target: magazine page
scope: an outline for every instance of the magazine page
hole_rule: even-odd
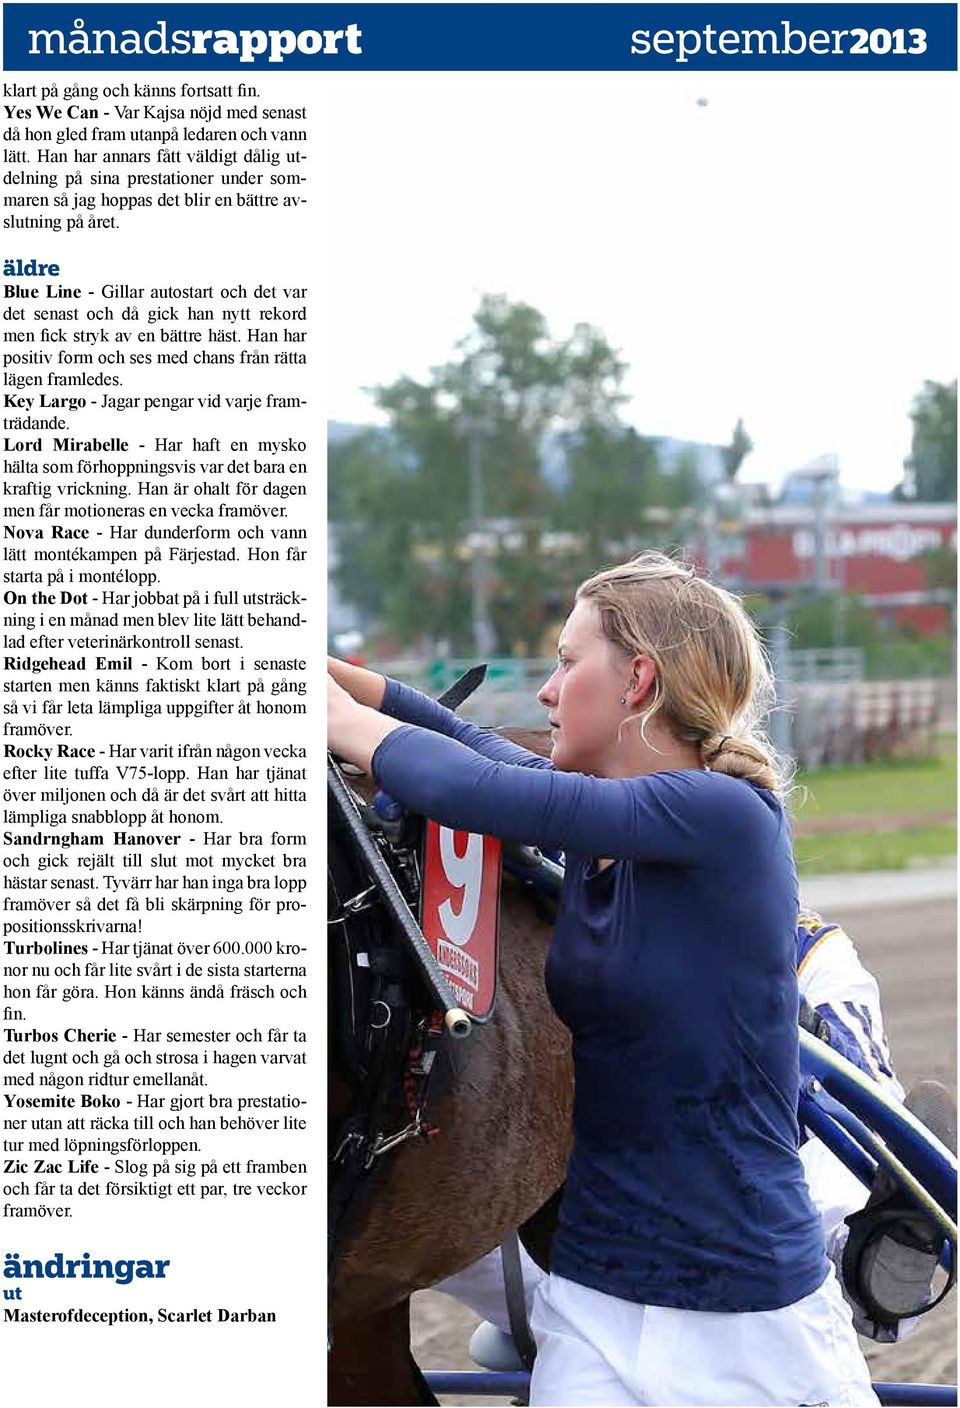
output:
[[[252,55],[180,68],[159,37],[177,26],[135,6],[6,14],[4,245],[5,545],[4,1151],[5,1361],[18,1387],[46,1405],[74,1396],[90,1404],[126,1385],[141,1403],[295,1400],[323,1365],[324,1040],[322,835],[316,786],[323,726],[315,695],[323,625],[323,145],[309,76],[251,69]],[[100,29],[142,35],[142,53],[81,58],[74,48]],[[35,29],[67,25],[67,49],[40,38],[27,65],[10,55]]]
[[[556,726],[547,677],[578,582],[643,549],[668,549],[747,602],[773,664],[772,741],[817,793],[822,767],[948,754],[956,538],[955,491],[940,468],[954,417],[949,121],[955,116],[955,5],[359,4],[3,5],[3,946],[2,951],[3,1381],[11,1399],[85,1408],[123,1390],[142,1405],[463,1402],[481,1391],[504,1403],[529,1390],[521,1355],[506,1378],[466,1379],[470,1334],[485,1319],[524,1338],[504,1300],[499,1244],[563,1183],[573,1087],[568,1046],[541,979],[568,841],[516,858],[508,817],[474,829],[439,789],[448,753],[396,772],[399,802],[363,782],[377,748],[403,762],[394,723],[438,725],[380,677],[397,678],[485,725]],[[886,1030],[856,967],[834,990],[811,927],[796,956],[814,1008],[842,1017],[832,1044],[877,1077],[892,1100],[925,1074],[955,1089],[953,956],[915,988],[884,958]],[[901,825],[897,785],[875,805],[857,773],[839,819],[795,822],[801,901],[863,931],[875,927],[848,871],[863,870],[890,908],[929,903],[933,951],[954,951],[940,865],[956,819],[931,800],[928,849],[849,860],[826,835]],[[931,1318],[889,1371],[865,1338],[872,1379],[955,1380],[955,1335]],[[336,680],[367,709],[362,743],[322,760],[329,651]],[[535,931],[544,946],[527,976],[508,945]],[[914,1043],[910,1023],[937,990],[945,1010]],[[528,768],[531,760],[462,733],[467,746]],[[557,1380],[534,1380],[534,1402],[557,1402]],[[898,867],[933,877],[914,895]]]

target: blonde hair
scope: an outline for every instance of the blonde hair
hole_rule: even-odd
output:
[[[596,604],[605,636],[629,657],[642,654],[651,658],[656,670],[653,700],[639,716],[641,735],[654,715],[661,712],[677,739],[697,745],[708,769],[746,780],[779,793],[787,789],[791,770],[763,734],[762,723],[776,699],[771,670],[754,626],[737,597],[696,574],[694,567],[659,552],[647,551],[621,565],[599,572],[580,585],[575,598]]]

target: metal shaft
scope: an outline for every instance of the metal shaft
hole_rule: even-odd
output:
[[[470,1018],[457,1004],[450,988],[434,956],[399,891],[395,880],[363,823],[334,759],[328,758],[328,788],[354,839],[391,919],[395,922],[428,990],[432,1000],[443,1014],[446,1028],[451,1035],[464,1038],[470,1031]]]

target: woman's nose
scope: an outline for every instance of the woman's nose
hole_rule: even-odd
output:
[[[557,673],[556,670],[544,683],[539,690],[536,697],[539,703],[548,708],[556,699],[556,691],[554,687]]]

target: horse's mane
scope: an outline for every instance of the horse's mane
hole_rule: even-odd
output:
[[[512,742],[543,757],[549,757],[551,749],[551,736],[548,729],[532,729],[500,728],[496,730]]]

